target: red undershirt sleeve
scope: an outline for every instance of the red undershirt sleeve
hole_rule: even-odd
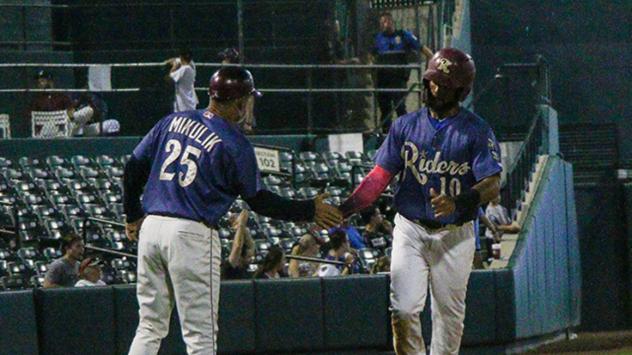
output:
[[[369,207],[381,194],[385,189],[393,177],[393,174],[377,164],[366,177],[362,181],[352,194],[343,202],[339,208],[345,217]]]

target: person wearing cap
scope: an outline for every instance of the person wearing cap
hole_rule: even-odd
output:
[[[123,203],[126,216],[126,234],[130,240],[138,240],[137,295],[139,306],[139,324],[129,352],[133,355],[149,355],[158,353],[162,339],[167,335],[173,306],[177,305],[183,337],[189,355],[217,353],[217,345],[221,250],[217,224],[239,195],[254,212],[273,218],[298,222],[314,222],[322,228],[329,228],[342,222],[341,215],[337,208],[325,203],[326,193],[309,200],[296,200],[286,199],[266,189],[262,181],[253,148],[241,129],[250,108],[248,102],[261,95],[255,88],[252,74],[244,68],[230,66],[219,69],[211,76],[209,88],[210,104],[207,109],[170,114],[157,123],[134,150],[124,169],[123,184]]]
[[[73,107],[72,101],[68,95],[62,92],[42,91],[34,92],[34,95],[29,105],[25,114],[29,127],[30,125],[32,111],[67,111]],[[41,90],[55,89],[55,84],[54,79],[51,73],[42,69],[38,70],[34,78],[36,82],[36,89]],[[34,134],[38,134],[40,132],[33,132]]]
[[[175,98],[173,104],[173,112],[180,112],[192,110],[195,110],[199,101],[195,91],[195,87],[196,69],[192,57],[191,51],[187,49],[182,49],[180,52],[179,57],[172,58],[167,61],[171,66],[170,72],[168,78],[175,84]]]
[[[106,286],[105,282],[101,280],[102,276],[102,272],[100,266],[100,261],[95,258],[85,258],[81,263],[79,269],[79,275],[80,279],[75,285],[75,287],[83,287],[102,286]]]

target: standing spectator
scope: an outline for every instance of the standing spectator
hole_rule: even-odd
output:
[[[106,286],[105,282],[101,280],[102,276],[102,273],[99,260],[92,258],[85,258],[81,263],[79,267],[79,275],[80,279],[75,285],[75,287],[83,287],[102,286]]]
[[[73,287],[77,281],[80,263],[84,252],[84,244],[82,239],[76,235],[70,235],[63,239],[62,244],[62,251],[64,252],[64,256],[54,261],[48,268],[43,285],[45,288],[62,287]]]
[[[169,76],[175,85],[175,98],[173,106],[173,112],[178,112],[195,110],[198,103],[198,98],[195,92],[195,83],[196,71],[191,52],[187,49],[181,49],[179,57],[170,59],[168,62],[171,66]]]
[[[295,256],[310,257],[317,257],[319,254],[320,246],[316,238],[310,234],[305,234],[300,239],[297,244],[292,247],[291,255]],[[317,272],[318,263],[293,259],[289,261],[288,276],[293,278],[298,277],[309,277],[314,276]]]
[[[382,65],[404,65],[408,64],[408,58],[411,53],[416,53],[421,50],[427,62],[432,57],[433,53],[427,46],[421,45],[419,41],[411,32],[403,30],[396,30],[392,15],[387,12],[381,14],[379,19],[381,32],[376,35],[374,45],[370,52],[376,59],[376,63]],[[377,99],[381,114],[382,129],[387,133],[391,123],[389,115],[394,106],[398,117],[406,114],[405,100],[406,92],[383,92],[377,94]],[[385,89],[405,89],[410,75],[410,70],[405,68],[387,68],[377,70],[377,88]]]
[[[391,260],[389,256],[381,256],[375,263],[372,267],[370,272],[371,274],[386,273],[390,272],[390,266]]]
[[[221,278],[225,280],[244,279],[248,278],[248,267],[252,262],[254,255],[254,243],[250,235],[247,225],[249,214],[248,210],[243,210],[233,219],[232,224],[235,234],[230,254],[228,258],[222,262],[221,269]]]
[[[283,249],[275,245],[270,248],[268,252],[264,258],[263,263],[259,267],[255,273],[254,276],[255,279],[274,279],[284,277],[283,271],[285,262],[285,257]]]

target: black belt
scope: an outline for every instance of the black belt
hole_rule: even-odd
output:
[[[166,213],[150,213],[150,215],[160,216],[167,217],[183,219],[203,224],[208,228],[218,230],[218,226],[217,225],[213,225],[207,222],[202,220],[198,220],[188,217],[186,217],[174,214]]]
[[[470,221],[461,222],[449,223],[444,223],[433,220],[427,219],[413,219],[412,221],[421,226],[427,229],[437,229],[444,228],[448,226],[455,226],[459,227]]]

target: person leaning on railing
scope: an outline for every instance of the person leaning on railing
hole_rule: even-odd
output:
[[[318,239],[309,233],[302,236],[296,244],[291,248],[291,256],[310,257],[318,257],[320,253],[320,244]],[[289,277],[295,278],[298,277],[308,277],[315,276],[317,273],[318,263],[293,259],[289,261],[288,271]]]

